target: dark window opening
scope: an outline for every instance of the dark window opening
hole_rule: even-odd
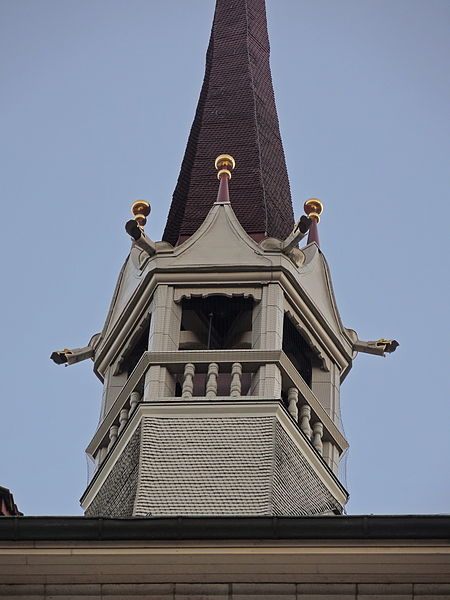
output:
[[[312,375],[312,364],[313,354],[308,344],[297,329],[290,319],[290,318],[285,315],[283,325],[283,341],[282,348],[283,350],[295,367],[309,387],[311,387]]]
[[[144,352],[148,350],[150,323],[150,319],[148,319],[136,333],[130,344],[130,349],[127,351],[120,367],[120,373],[126,372],[128,376],[131,374],[142,356]]]
[[[182,301],[182,315],[180,339],[180,349],[236,349],[251,348],[252,314],[253,300],[249,298],[214,295],[206,298],[198,298],[186,299]]]

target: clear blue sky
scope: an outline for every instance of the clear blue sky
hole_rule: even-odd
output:
[[[48,358],[54,348],[83,346],[102,327],[120,267],[128,251],[130,241],[123,229],[132,200],[145,197],[154,207],[147,231],[153,239],[160,239],[199,94],[214,5],[213,0],[172,1],[140,0],[1,0],[0,7],[1,96],[0,103],[2,249],[2,384],[0,430],[0,484],[12,489],[19,507],[27,514],[81,514],[78,502],[86,484],[85,448],[98,422],[101,388],[89,361],[69,368],[56,367]],[[397,338],[401,344],[396,353],[384,359],[360,354],[341,390],[344,426],[350,442],[346,483],[350,492],[349,513],[449,513],[449,267],[449,153],[448,114],[450,83],[448,74],[450,3],[446,0],[267,0],[273,78],[296,215],[308,197],[319,196],[326,206],[320,228],[322,247],[331,267],[336,296],[345,325],[356,330],[362,339]]]

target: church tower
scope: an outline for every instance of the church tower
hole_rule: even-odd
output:
[[[69,364],[92,357],[95,371],[104,384],[100,424],[87,449],[97,469],[81,501],[86,516],[237,516],[342,514],[348,495],[338,477],[339,461],[348,446],[340,424],[339,391],[357,351],[382,355],[395,349],[396,341],[364,342],[342,324],[335,301],[328,267],[319,246],[318,225],[323,207],[317,198],[305,202],[305,214],[295,222],[272,87],[264,0],[217,0],[203,86],[162,240],[154,243],[143,231],[151,207],[145,201],[134,202],[133,219],[125,225],[133,245],[121,271],[103,330],[85,348],[53,352],[54,361]],[[299,250],[299,241],[308,234],[307,244]]]

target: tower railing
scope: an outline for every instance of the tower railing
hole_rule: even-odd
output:
[[[340,430],[284,352],[280,350],[189,350],[144,353],[100,425],[87,449],[88,454],[94,458],[98,467],[102,463],[130,421],[139,403],[192,402],[261,402],[278,400],[283,405],[306,439],[332,470],[336,472],[338,459],[348,445]]]

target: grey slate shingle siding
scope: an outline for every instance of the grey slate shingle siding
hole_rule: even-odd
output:
[[[314,515],[342,508],[315,473],[277,419],[273,417],[242,417],[169,418],[144,417],[140,426],[133,435],[96,497],[86,512],[86,516],[108,516],[117,517],[140,516],[261,516],[282,515],[287,516]]]
[[[272,417],[185,418],[165,419],[145,417],[142,426],[142,449],[140,483],[136,507],[136,516],[168,515],[270,515],[270,486],[274,430]]]
[[[315,473],[307,461],[292,441],[281,425],[276,423],[275,464],[273,486],[273,514],[287,516],[317,515],[337,509],[340,513],[343,509]]]
[[[86,511],[86,516],[128,517],[133,516],[133,509],[136,493],[138,478],[140,443],[140,425],[133,435],[95,498]]]
[[[146,417],[142,425],[142,449],[140,483],[135,509],[136,516],[205,515],[312,515],[342,508],[314,472],[284,429],[274,417],[179,418],[169,419]]]

